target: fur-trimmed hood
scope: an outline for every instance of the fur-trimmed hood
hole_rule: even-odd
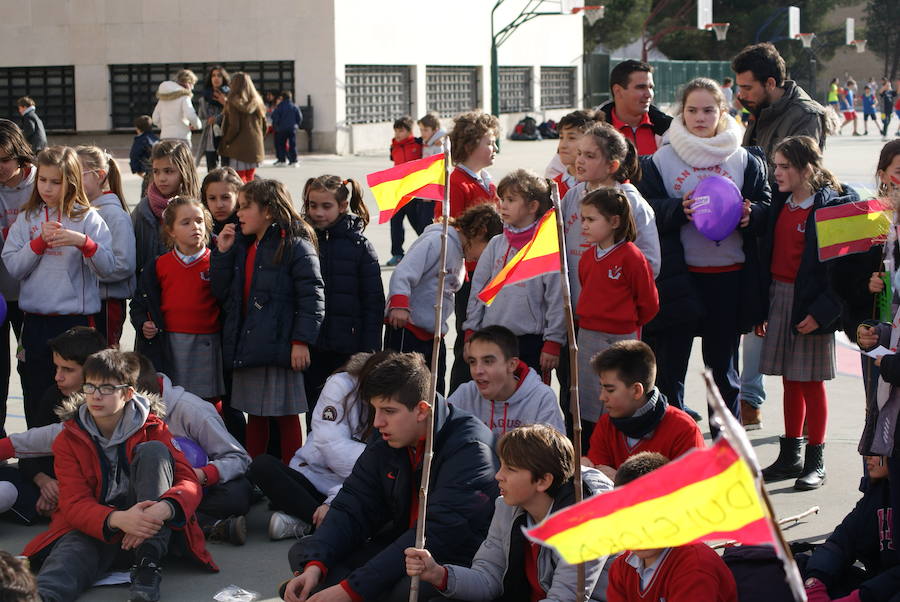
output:
[[[164,81],[157,87],[156,96],[159,100],[174,100],[184,96],[192,97],[193,92],[174,81]]]
[[[64,422],[75,417],[80,407],[84,405],[86,397],[83,393],[77,392],[63,399],[55,410],[56,415]],[[166,410],[165,405],[161,398],[155,394],[143,391],[134,394],[133,400],[138,403],[144,404],[148,407],[150,412],[154,414],[161,419],[165,418]]]

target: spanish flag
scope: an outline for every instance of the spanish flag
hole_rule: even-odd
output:
[[[694,450],[623,487],[596,496],[554,514],[526,533],[538,543],[554,547],[568,563],[576,564],[624,551],[671,547],[709,540],[735,540],[744,544],[776,544],[769,516],[760,499],[750,469],[723,437],[712,447]]]
[[[551,208],[540,220],[530,241],[507,263],[487,286],[478,294],[478,298],[489,307],[504,286],[537,277],[543,274],[560,270],[559,244],[556,213]]]
[[[865,200],[829,207],[820,208],[816,211],[815,218],[820,262],[846,255],[868,251],[873,245],[883,243],[893,220],[893,213],[887,200],[870,198]]]
[[[379,223],[386,223],[401,208],[414,198],[420,198],[443,201],[445,193],[445,164],[444,153],[404,163],[392,168],[366,175],[367,182],[375,198],[380,212]]]

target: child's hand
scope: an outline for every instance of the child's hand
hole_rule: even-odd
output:
[[[391,327],[399,329],[400,328],[404,328],[410,317],[410,313],[409,309],[396,308],[389,310],[388,318],[388,322]]]
[[[236,236],[235,224],[231,223],[225,225],[216,238],[217,248],[220,253],[225,253],[233,246]]]
[[[559,356],[544,352],[540,353],[540,363],[541,371],[549,374],[553,370],[557,368],[559,364]]]
[[[875,328],[864,324],[860,324],[857,329],[857,343],[860,348],[867,350],[875,347],[878,341],[878,336]]]
[[[796,325],[796,330],[801,334],[808,334],[813,332],[819,328],[819,324],[812,315],[807,315],[801,322]]]
[[[163,525],[163,521],[144,510],[156,504],[154,500],[148,500],[137,503],[127,510],[123,511],[115,511],[109,515],[108,523],[110,527],[119,529],[127,535],[145,539],[155,535]]]
[[[312,522],[318,529],[321,525],[330,508],[329,504],[322,504],[316,508],[312,516]]]
[[[302,602],[306,600],[321,580],[322,572],[320,568],[314,565],[308,565],[300,575],[289,581],[285,590],[285,596],[284,598],[286,602]]]
[[[158,334],[159,330],[156,326],[154,322],[148,320],[143,323],[142,328],[142,332],[143,336],[147,339],[152,339]]]
[[[747,199],[743,199],[742,215],[741,219],[739,223],[739,227],[743,228],[749,225],[750,220],[751,208],[751,202]]]
[[[293,343],[291,350],[291,366],[294,371],[301,371],[306,369],[310,363],[310,353],[307,345],[302,343]]]
[[[754,328],[754,333],[759,337],[765,337],[767,332],[767,321],[765,321]]]
[[[582,466],[591,468],[595,468],[595,466],[593,462],[586,456],[582,456],[580,462]]]
[[[694,211],[691,207],[694,201],[691,197],[693,191],[685,193],[683,197],[683,202],[682,204],[684,213],[688,220],[691,221],[693,220],[693,215]]]
[[[443,567],[438,565],[428,550],[411,547],[405,549],[406,563],[406,572],[410,577],[419,576],[424,581],[433,584],[439,584],[443,578]]]
[[[67,229],[59,228],[52,234],[51,239],[48,244],[51,248],[55,248],[65,246],[72,246],[78,248],[83,248],[88,238],[82,233]]]
[[[885,286],[883,279],[884,272],[874,272],[871,276],[868,283],[868,288],[869,292],[875,294],[880,293],[884,290]]]
[[[53,235],[63,226],[58,222],[51,222],[41,222],[41,236],[48,245],[52,246],[53,239]]]

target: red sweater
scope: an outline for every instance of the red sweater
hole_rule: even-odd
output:
[[[658,148],[656,136],[653,130],[653,124],[649,117],[649,113],[644,113],[641,121],[635,129],[618,118],[614,107],[610,116],[612,126],[623,134],[625,137],[633,142],[640,156],[651,155],[655,153]]]
[[[406,162],[422,158],[422,143],[420,139],[416,139],[411,135],[405,139],[400,141],[392,140],[390,151],[391,160],[393,161],[395,166]]]
[[[634,447],[629,447],[626,436],[614,426],[608,414],[603,414],[598,421],[591,436],[589,449],[587,456],[595,465],[604,465],[616,469],[629,457],[644,451],[657,452],[669,459],[673,460],[693,448],[704,448],[705,444],[701,433],[695,422],[687,413],[672,406],[667,406],[665,415],[654,433],[649,439],[640,439]]]
[[[185,264],[174,250],[159,257],[156,262],[156,270],[161,292],[161,309],[166,329],[171,332],[195,334],[207,334],[220,332],[219,316],[220,312],[219,306],[211,291],[210,274],[210,251],[207,247],[201,257],[190,264]]]
[[[450,181],[450,217],[457,218],[468,208],[479,204],[490,203],[499,206],[499,200],[494,183],[490,184],[489,190],[485,190],[480,183],[458,166],[451,172]],[[441,203],[435,203],[435,218],[441,217],[442,213]]]
[[[579,327],[594,331],[616,334],[625,334],[636,332],[638,328],[649,322],[659,311],[659,298],[652,270],[642,252],[632,242],[623,242],[597,260],[595,245],[582,254],[578,266],[579,278],[582,288],[577,304],[577,315]]]
[[[799,269],[805,244],[807,219],[813,206],[805,209],[793,207],[787,202],[782,209],[777,219],[775,228],[771,268],[772,278],[783,282],[794,283]]]
[[[705,544],[699,543],[672,548],[657,567],[646,588],[642,590],[638,571],[626,562],[634,553],[628,552],[617,557],[610,568],[607,595],[607,602],[700,602],[737,602],[736,584],[732,574],[720,556]]]

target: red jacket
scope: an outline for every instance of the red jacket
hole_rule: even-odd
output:
[[[458,165],[450,175],[450,217],[455,218],[459,217],[464,211],[473,206],[486,203],[491,203],[498,207],[499,199],[496,192],[496,187],[492,182],[486,191],[482,185],[462,169]],[[441,203],[435,203],[435,218],[440,218],[442,214]]]
[[[109,515],[117,509],[99,502],[105,480],[95,443],[76,417],[65,421],[63,429],[53,443],[54,464],[60,492],[58,509],[53,513],[48,530],[34,538],[22,553],[30,558],[70,531],[77,530],[106,543],[119,543],[123,536],[120,532],[111,539],[104,538],[104,525]],[[151,413],[140,430],[127,439],[125,453],[131,463],[135,446],[148,441],[161,441],[168,447],[175,461],[174,485],[160,498],[170,500],[180,506],[186,519],[182,527],[170,526],[175,530],[182,530],[191,552],[202,565],[213,571],[219,571],[205,547],[205,539],[194,512],[202,498],[202,491],[193,469],[183,454],[173,446],[171,434],[163,421]]]
[[[405,139],[400,141],[392,140],[390,151],[391,160],[393,161],[395,166],[406,162],[422,158],[422,139],[410,136]]]

